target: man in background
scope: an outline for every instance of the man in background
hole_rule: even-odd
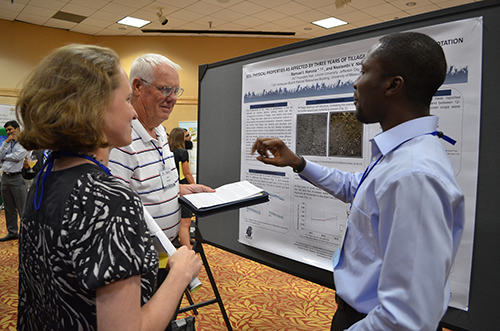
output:
[[[17,134],[21,131],[17,121],[12,120],[5,123],[4,127],[8,136],[4,142],[0,147],[0,159],[2,175],[1,180],[1,192],[5,210],[6,225],[8,233],[5,237],[0,238],[0,242],[18,239],[18,217],[22,215],[27,195],[26,183],[21,174],[25,157],[29,154],[17,141]]]
[[[430,115],[430,105],[432,98],[445,79],[447,67],[443,51],[439,44],[426,35],[411,32],[392,34],[384,37],[372,47],[363,61],[360,75],[353,86],[357,120],[363,123],[379,123],[383,131],[372,139],[372,159],[365,173],[343,172],[318,165],[295,154],[279,138],[258,138],[251,151],[260,153],[257,159],[267,164],[292,167],[300,176],[345,202],[351,204],[344,241],[332,258],[338,308],[332,321],[331,331],[350,330],[410,330],[435,331],[447,308],[450,296],[448,279],[460,241],[464,225],[464,196],[455,179],[452,165],[440,140],[443,134],[436,131],[438,118]]]

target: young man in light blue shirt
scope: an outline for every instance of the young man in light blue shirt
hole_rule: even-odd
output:
[[[448,278],[460,241],[464,225],[464,196],[455,179],[452,165],[438,136],[443,134],[436,131],[438,118],[430,115],[430,101],[444,81],[447,67],[444,54],[439,44],[426,35],[412,32],[391,34],[382,38],[370,50],[362,63],[361,74],[353,86],[357,120],[363,123],[379,123],[383,131],[372,140],[372,160],[365,173],[351,173],[327,168],[306,160],[292,152],[279,138],[258,138],[251,151],[261,154],[256,158],[264,163],[279,166],[290,166],[305,179],[351,205],[344,243],[334,261],[334,277],[338,307],[332,322],[331,331],[346,330],[420,330],[435,331],[447,308],[450,295]]]
[[[18,239],[18,214],[20,218],[23,212],[27,194],[26,184],[24,179],[21,174],[25,157],[29,154],[17,141],[17,134],[21,131],[17,121],[13,120],[5,123],[4,127],[8,136],[4,142],[0,147],[0,159],[2,175],[1,180],[1,190],[5,211],[6,222],[8,233],[5,237],[0,238],[0,242]]]

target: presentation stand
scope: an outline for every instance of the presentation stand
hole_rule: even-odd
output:
[[[225,323],[228,330],[231,331],[233,330],[231,325],[227,314],[221,297],[204,251],[203,246],[203,238],[197,225],[194,223],[195,231],[195,243],[193,249],[199,254],[208,277],[211,286],[216,298],[199,303],[194,303],[190,294],[188,290],[184,291],[190,305],[179,309],[177,314],[183,313],[189,311],[193,311],[194,315],[198,315],[197,309],[209,305],[217,303],[218,304]],[[177,315],[175,315],[173,319],[176,319]]]
[[[500,118],[498,107],[500,67],[497,58],[500,53],[499,33],[500,29],[500,1],[481,1],[475,3],[395,20],[291,44],[215,63],[199,66],[199,86],[197,178],[200,183],[213,187],[241,180],[240,152],[242,143],[241,116],[243,69],[246,65],[307,51],[373,38],[396,32],[418,29],[429,26],[478,17],[482,17],[484,23],[481,83],[481,107],[478,178],[477,183],[477,197],[468,310],[449,308],[440,324],[455,331],[466,330],[495,330],[500,324],[498,309],[500,305],[500,287],[495,285],[500,276],[500,261],[495,253],[500,251],[500,222],[495,221],[500,213],[498,201],[498,189],[500,181],[496,165],[500,164],[500,147],[497,143]],[[321,285],[333,288],[332,272],[308,265],[239,243],[239,211],[233,210],[220,214],[203,217],[198,224],[206,242],[212,245]]]

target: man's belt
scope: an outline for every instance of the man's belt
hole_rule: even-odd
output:
[[[16,176],[21,174],[21,172],[15,172],[11,173],[7,172],[3,172],[3,174],[9,177],[11,177]]]

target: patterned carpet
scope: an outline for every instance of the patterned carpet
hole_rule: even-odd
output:
[[[334,291],[232,254],[220,249],[205,244],[204,249],[232,326],[233,330],[263,330],[292,330],[296,331],[329,330],[331,319],[336,308],[334,301]],[[18,240],[0,243],[0,330],[16,330],[17,315],[18,271]],[[196,331],[208,331],[227,330],[217,303],[197,309],[196,324]],[[204,286],[191,296],[195,303],[213,299],[214,295],[204,268],[199,276]],[[7,234],[3,210],[0,214],[0,238]],[[177,317],[193,316],[193,312],[186,312]],[[185,297],[181,306],[184,307],[189,305]]]
[[[233,329],[237,331],[294,331],[329,330],[331,319],[336,309],[334,301],[334,291],[318,285],[205,244],[203,247]],[[18,264],[18,240],[0,243],[0,330],[15,331],[17,322]],[[198,309],[196,324],[196,331],[210,331],[227,330],[218,304],[212,304]],[[191,296],[196,304],[215,298],[204,268],[203,267],[198,279],[205,285]],[[6,235],[4,212],[0,211],[0,238]],[[178,319],[193,315],[192,311],[179,315]],[[185,297],[180,307],[185,307],[189,305]]]

